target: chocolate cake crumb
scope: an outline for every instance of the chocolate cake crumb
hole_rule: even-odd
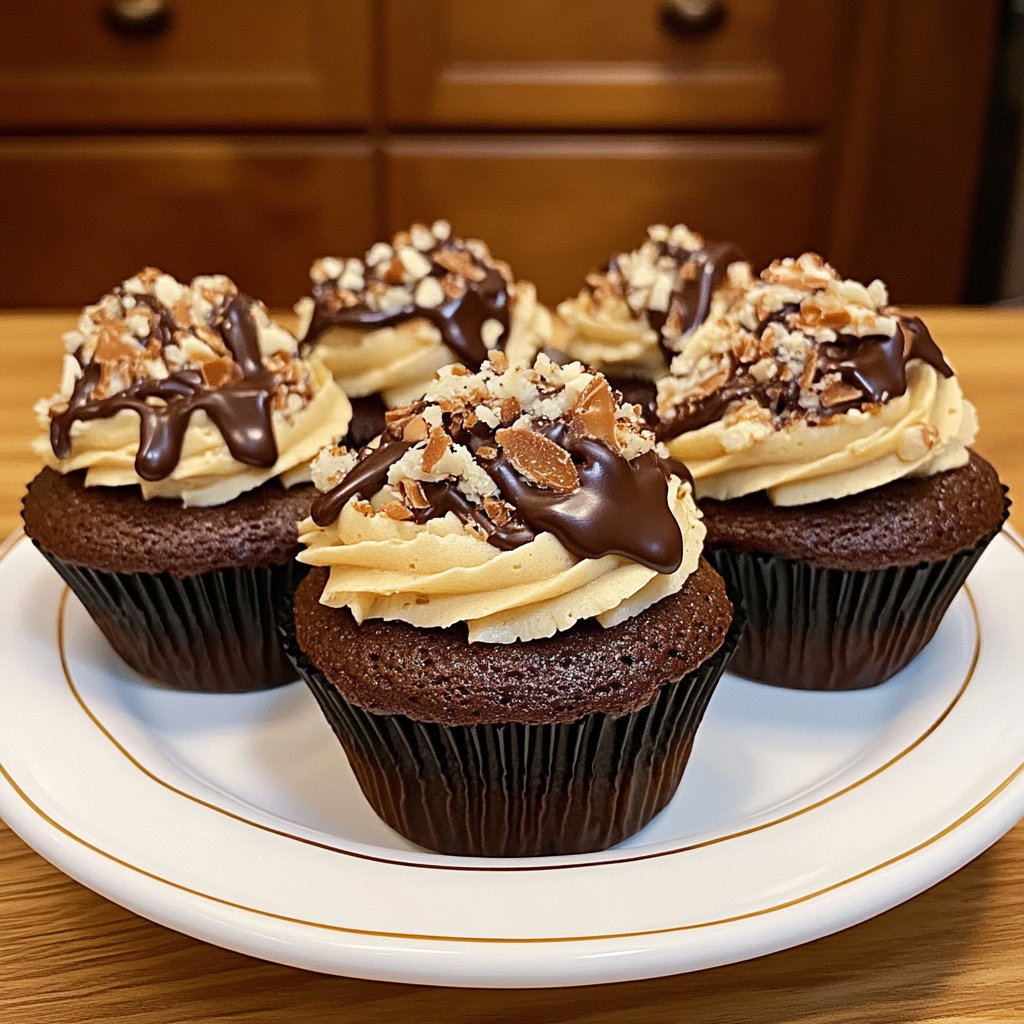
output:
[[[760,552],[828,568],[865,571],[944,560],[970,547],[999,526],[1004,512],[1004,490],[993,467],[973,451],[966,466],[928,477],[904,478],[855,495],[798,506],[771,506],[763,491],[727,501],[706,499],[699,502],[707,529],[705,547],[729,546],[740,552]]]
[[[297,590],[295,615],[297,642],[313,663],[351,703],[376,714],[400,714],[416,720],[450,726],[512,722],[535,724],[571,722],[596,711],[619,717],[651,703],[661,685],[678,680],[710,657],[724,643],[733,615],[722,579],[702,558],[697,570],[688,577],[682,589],[615,627],[604,629],[594,620],[584,620],[552,637],[511,644],[469,643],[463,622],[447,628],[421,628],[399,621],[367,620],[358,625],[347,608],[330,608],[318,603],[330,570],[314,568]]]
[[[48,551],[66,561],[107,572],[130,573],[169,573],[177,577],[193,576],[216,569],[234,567],[257,568],[285,563],[298,553],[297,522],[307,517],[316,491],[311,484],[285,489],[276,478],[222,505],[184,508],[179,500],[157,498],[144,501],[138,486],[84,487],[84,470],[64,475],[45,467],[31,483],[22,505],[26,534]]]

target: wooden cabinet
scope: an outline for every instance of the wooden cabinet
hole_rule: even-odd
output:
[[[820,145],[812,139],[618,137],[585,136],[555,137],[515,137],[406,139],[388,145],[389,228],[395,230],[413,221],[447,217],[459,233],[485,238],[495,254],[537,284],[541,300],[553,304],[578,290],[588,270],[604,264],[611,254],[637,246],[648,223],[688,223],[711,239],[734,240],[760,266],[781,253],[798,253],[820,241],[815,224],[815,191],[820,175]]]
[[[42,128],[197,127],[367,125],[371,114],[370,0],[166,0],[164,26],[150,35],[134,36],[111,26],[100,17],[104,4],[53,0],[6,0],[0,7],[0,45],[4,57],[0,80],[0,125],[17,130]]]
[[[397,125],[478,127],[804,128],[820,125],[827,119],[839,68],[841,6],[838,0],[729,0],[720,26],[708,31],[672,30],[663,18],[669,0],[511,0],[498,4],[469,0],[385,0],[386,115]]]
[[[227,273],[245,291],[274,305],[289,305],[308,288],[308,268],[313,259],[327,251],[362,252],[375,240],[371,146],[357,140],[230,137],[156,138],[119,138],[23,139],[0,141],[0,219],[6,228],[0,252],[0,285],[11,306],[74,306],[89,302],[145,265],[155,265],[185,280],[199,273]]]
[[[147,262],[181,275],[222,270],[271,303],[289,304],[308,289],[307,264],[315,255],[359,255],[371,241],[416,219],[447,217],[460,234],[481,236],[551,303],[575,291],[587,269],[640,242],[649,223],[683,221],[709,239],[736,240],[757,264],[813,246],[851,277],[884,277],[898,302],[951,302],[961,298],[1000,0],[616,0],[146,0],[166,7],[166,28],[146,38],[128,38],[107,27],[100,10],[145,0],[6,0],[0,14],[0,306],[81,305]],[[721,13],[699,31],[667,29],[665,10],[673,4]]]

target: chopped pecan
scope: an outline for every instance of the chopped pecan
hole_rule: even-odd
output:
[[[805,364],[798,382],[801,389],[807,390],[811,388],[817,370],[818,360],[817,351],[812,347],[808,346],[805,357]]]
[[[477,265],[467,253],[461,251],[449,249],[440,249],[431,254],[433,262],[444,269],[460,276],[469,281],[478,282],[483,281],[486,277],[486,271]]]
[[[497,449],[491,446],[484,445],[477,449],[476,453],[476,457],[488,460],[493,460],[499,454]]]
[[[229,357],[210,360],[202,364],[200,368],[204,381],[209,387],[218,388],[230,383],[242,377],[241,368]]]
[[[820,394],[821,405],[826,408],[830,408],[848,402],[856,400],[864,396],[858,388],[841,381],[834,381],[827,384]]]
[[[399,521],[408,520],[413,518],[413,514],[403,503],[396,501],[392,501],[383,505],[380,511],[384,513],[390,519]]]
[[[496,373],[504,373],[508,368],[508,358],[506,353],[501,350],[490,350],[488,357],[488,361]]]
[[[505,427],[509,426],[518,419],[522,412],[521,404],[517,398],[513,396],[507,398],[502,401],[499,409],[499,413],[501,424]]]
[[[510,516],[508,509],[504,503],[490,496],[483,497],[483,504],[484,510],[488,517],[498,526],[502,526],[509,520]]]
[[[527,429],[506,429],[497,430],[496,439],[503,449],[509,460],[518,472],[532,482],[542,487],[565,493],[575,490],[579,485],[579,476],[569,454],[558,445],[539,434]]]
[[[417,442],[427,438],[429,431],[428,426],[422,415],[417,414],[409,419],[402,427],[402,437],[403,441]]]
[[[615,445],[616,403],[606,379],[595,376],[588,384],[581,394],[573,411],[573,427],[580,433]]]
[[[430,431],[428,443],[422,455],[421,464],[423,472],[432,473],[435,467],[449,447],[450,439],[446,432],[438,427],[433,427]]]
[[[357,500],[352,502],[352,508],[356,511],[365,516],[371,516],[374,514],[372,506],[369,502],[362,500]]]
[[[402,493],[406,504],[413,508],[420,509],[428,508],[430,504],[425,495],[419,483],[413,480],[400,480],[398,486]]]

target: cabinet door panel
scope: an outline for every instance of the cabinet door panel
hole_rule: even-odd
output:
[[[370,0],[167,0],[171,18],[165,32],[150,38],[126,38],[107,28],[100,17],[101,3],[59,3],[54,0],[10,0],[0,5],[0,47],[5,55],[0,80],[0,124],[10,128],[265,126],[366,124],[370,116]]]
[[[665,29],[660,17],[667,0],[512,0],[499,4],[467,0],[385,0],[387,111],[393,123],[412,126],[623,127],[778,128],[820,126],[829,111],[836,74],[843,10],[839,0],[725,0],[726,16],[720,28],[707,34],[679,35]]]
[[[184,280],[200,273],[227,273],[248,293],[274,305],[289,305],[308,290],[308,268],[312,259],[330,252],[362,252],[374,240],[372,165],[369,144],[344,140],[280,138],[276,139],[208,138],[49,141],[29,139],[0,142],[0,306],[82,306],[145,265],[155,265]]]
[[[709,139],[682,140],[652,137],[626,139],[509,137],[468,139],[437,138],[397,140],[388,149],[389,223],[392,231],[418,220],[449,218],[456,233],[485,239],[496,256],[509,262],[518,275],[536,281],[543,301],[553,303],[578,290],[586,273],[616,253],[639,245],[648,224],[684,222],[710,240],[734,240],[759,267],[779,255],[796,254],[817,244],[815,212],[820,150],[815,140]]]

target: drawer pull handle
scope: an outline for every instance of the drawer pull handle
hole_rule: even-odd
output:
[[[689,36],[709,34],[720,28],[724,22],[726,14],[726,5],[720,0],[666,0],[661,9],[661,21],[664,28],[673,34]]]
[[[120,36],[137,38],[159,36],[168,29],[171,19],[170,7],[166,0],[111,0],[104,7],[102,13],[103,22],[109,30]]]

